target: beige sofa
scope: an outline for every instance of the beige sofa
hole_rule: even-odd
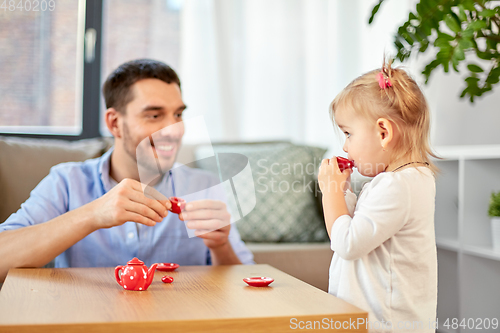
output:
[[[6,137],[0,137],[0,222],[5,221],[11,213],[15,212],[28,197],[30,192],[49,171],[51,166],[68,161],[79,161],[100,156],[112,145],[112,139],[93,139],[71,142],[55,140],[47,140]],[[246,243],[254,255],[255,263],[264,263],[269,264],[320,289],[327,291],[328,285],[328,268],[333,254],[328,243]],[[178,161],[192,161],[195,147],[185,145],[178,155]]]

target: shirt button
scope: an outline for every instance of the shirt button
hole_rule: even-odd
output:
[[[131,232],[128,234],[128,238],[130,239],[134,238],[134,234],[135,233]]]

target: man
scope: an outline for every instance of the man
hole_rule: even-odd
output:
[[[203,171],[174,165],[184,131],[182,116],[184,109],[178,76],[168,65],[157,61],[143,59],[124,63],[111,74],[102,87],[107,109],[105,115],[106,125],[115,139],[115,146],[100,158],[78,163],[64,163],[52,168],[50,174],[35,188],[26,202],[0,226],[0,281],[4,280],[9,268],[17,267],[41,267],[55,258],[55,267],[80,267],[115,266],[137,257],[149,265],[155,262],[176,262],[182,265],[225,264],[253,264],[253,256],[241,240],[236,228],[230,227],[230,215],[226,209],[224,193],[215,186],[218,181]],[[164,197],[175,195],[175,189],[182,193],[194,193],[195,200],[189,201],[180,216],[167,212],[172,203]],[[144,194],[140,179],[140,169],[161,175],[148,184],[164,195],[155,199]],[[148,140],[158,163],[153,165],[146,159],[137,159],[140,143]],[[192,229],[197,237],[189,238],[185,228]]]

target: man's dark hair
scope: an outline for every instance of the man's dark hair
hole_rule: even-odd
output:
[[[159,61],[148,59],[139,59],[127,62],[121,65],[109,75],[104,84],[102,90],[105,100],[106,108],[114,108],[119,112],[124,114],[126,105],[134,99],[130,87],[139,80],[152,78],[161,80],[169,84],[176,83],[180,87],[180,81],[176,73],[171,67],[164,63]]]

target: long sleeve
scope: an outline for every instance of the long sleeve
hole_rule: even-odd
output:
[[[397,328],[398,323],[409,322],[413,323],[418,322],[427,323],[435,320],[437,299],[437,260],[434,223],[435,199],[435,179],[431,171],[425,167],[403,169],[399,172],[380,173],[364,186],[357,200],[354,216],[343,215],[336,220],[331,229],[331,245],[334,252],[331,263],[329,278],[329,292],[334,295],[362,309],[369,311],[369,320],[373,323],[392,322],[395,332],[408,331]],[[417,332],[435,332],[432,328],[424,327]],[[379,332],[386,331],[370,325],[370,331]]]
[[[334,223],[331,230],[331,248],[342,258],[346,260],[355,260],[367,254],[379,246],[399,231],[404,225],[408,219],[410,194],[407,182],[395,181],[395,177],[387,176],[373,179],[372,190],[369,196],[359,204],[352,218],[346,215],[340,216]]]
[[[59,167],[52,167],[50,172],[33,190],[26,202],[23,203],[18,211],[10,216],[5,222],[0,225],[0,231],[11,230],[48,221],[68,211],[68,192],[67,185],[65,181],[58,171]]]

